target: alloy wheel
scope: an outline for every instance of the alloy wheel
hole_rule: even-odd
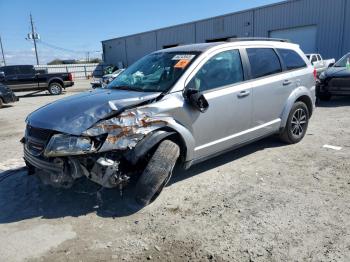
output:
[[[57,95],[60,93],[60,87],[58,85],[54,84],[55,85],[51,85],[50,89],[52,94]]]
[[[291,131],[294,136],[299,137],[303,135],[305,128],[307,124],[307,114],[304,109],[300,108],[298,108],[294,113],[292,118],[291,125]]]

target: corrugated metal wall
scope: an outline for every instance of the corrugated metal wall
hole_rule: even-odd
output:
[[[103,55],[105,63],[110,64],[116,64],[120,62],[124,63],[123,64],[123,65],[127,65],[128,63],[126,55],[126,43],[125,38],[117,38],[119,39],[115,39],[107,41],[103,43]]]
[[[238,14],[224,16],[196,22],[196,42],[205,42],[208,40],[231,37],[243,37],[252,36],[253,18],[253,12],[243,12]]]
[[[156,37],[156,32],[154,31],[152,32],[148,32],[135,35],[126,37],[126,53],[128,65],[129,65],[136,61],[140,58],[147,54],[157,50]]]
[[[337,59],[350,50],[350,0],[291,0],[263,7],[203,20],[161,29],[130,36],[103,41],[105,62],[111,64],[116,64],[121,61],[127,66],[146,54],[169,45],[184,44],[199,42],[204,42],[208,40],[230,37],[269,37],[269,31],[290,29],[305,26],[317,26],[316,48],[315,52],[319,52],[326,58],[334,57]]]
[[[165,46],[174,45],[185,44],[194,43],[195,41],[195,26],[194,22],[189,24],[181,25],[159,30],[157,32],[157,49],[161,49]]]
[[[342,53],[345,54],[350,52],[350,2],[349,0],[345,0],[344,7],[345,15],[344,19],[343,32],[344,32],[343,43]]]
[[[325,57],[337,57],[341,56],[342,50],[341,51],[343,16],[343,8],[344,0],[299,0],[297,1],[291,1],[269,7],[257,9],[254,12],[254,31],[256,36],[268,37],[269,31],[303,26],[312,25],[316,25],[317,27],[316,52],[320,53]]]

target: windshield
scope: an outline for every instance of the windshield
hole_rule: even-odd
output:
[[[310,55],[306,55],[306,56],[308,59],[309,61],[310,59]]]
[[[350,53],[348,54],[343,57],[336,63],[335,63],[334,67],[346,67],[346,64],[349,59],[350,62]]]
[[[116,89],[121,89],[148,92],[167,92],[176,82],[188,67],[195,59],[199,53],[197,52],[159,52],[157,53],[153,53],[144,57],[126,69],[107,86],[107,88]]]

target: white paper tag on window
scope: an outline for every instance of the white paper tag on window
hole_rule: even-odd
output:
[[[171,59],[174,60],[189,60],[189,61],[193,59],[195,56],[196,55],[192,55],[185,54],[181,55],[176,55]]]

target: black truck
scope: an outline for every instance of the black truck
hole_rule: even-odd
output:
[[[50,94],[54,95],[58,95],[62,93],[62,89],[69,87],[74,85],[73,78],[71,73],[44,73],[41,71],[36,71],[33,65],[15,65],[13,66],[6,66],[0,67],[0,83],[4,84],[14,91],[33,91],[48,90]]]

